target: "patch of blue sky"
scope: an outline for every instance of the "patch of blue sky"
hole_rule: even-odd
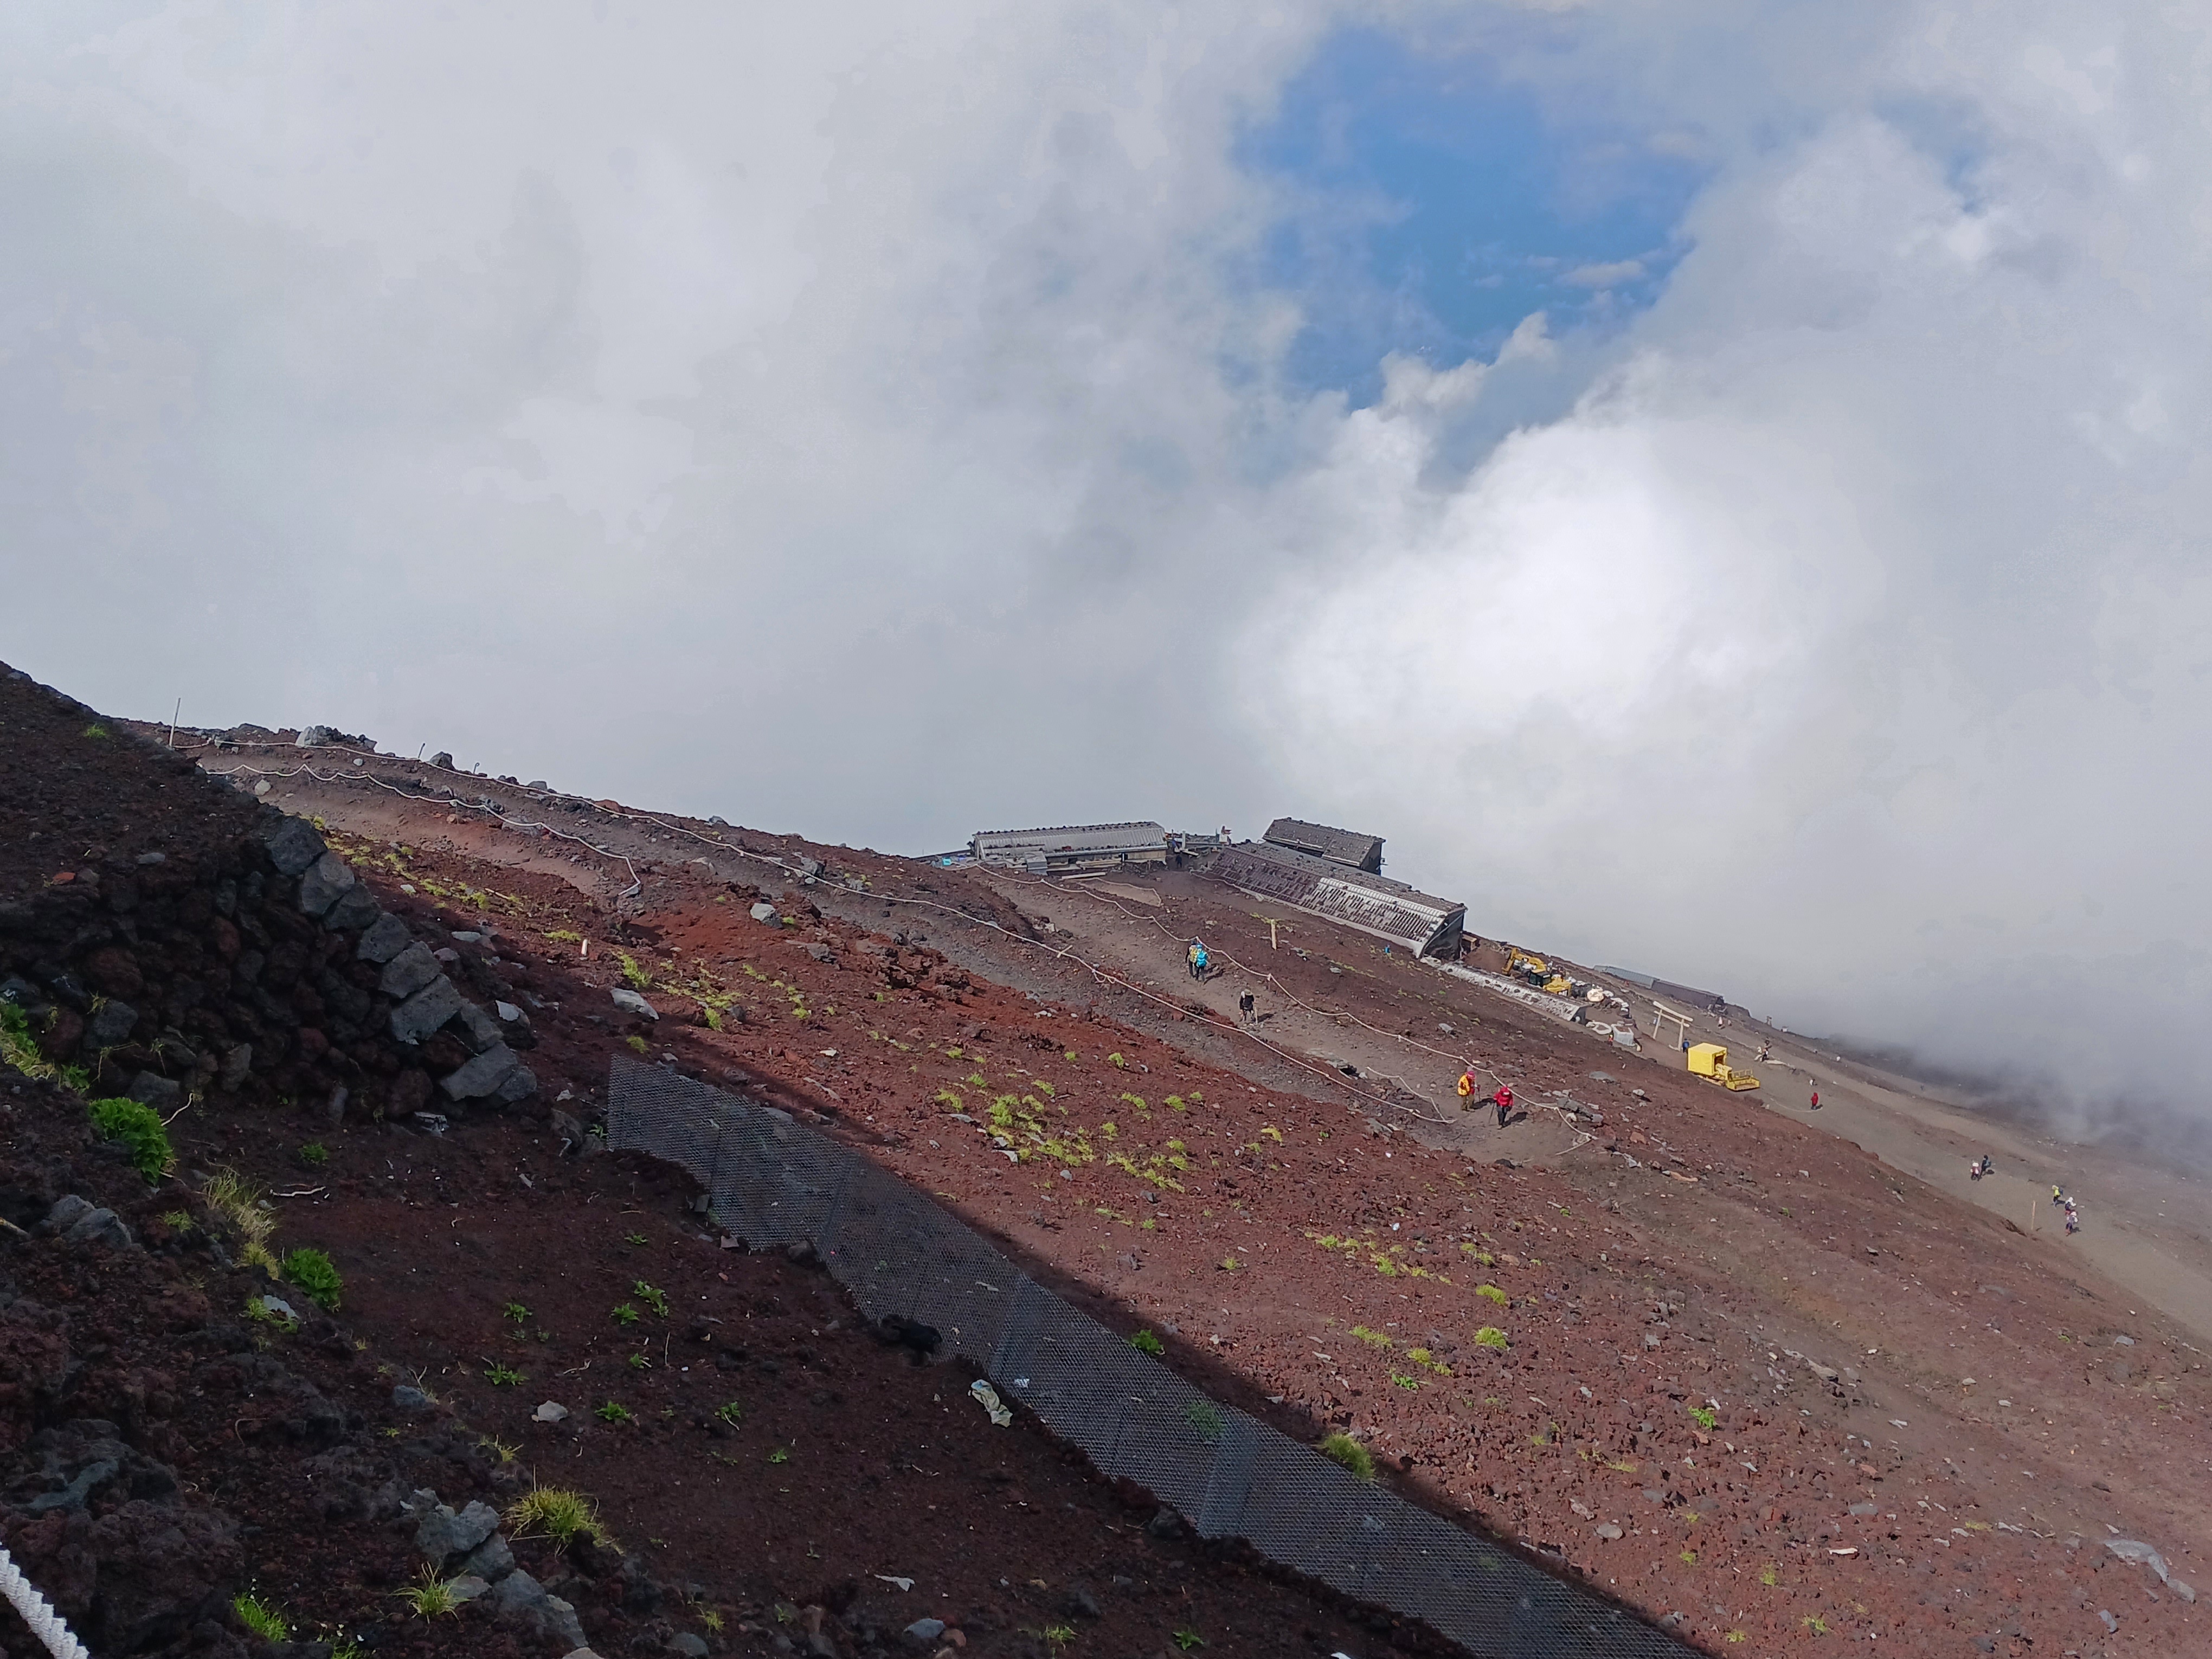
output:
[[[1264,245],[1255,279],[1298,295],[1307,319],[1286,365],[1293,381],[1306,389],[1341,388],[1362,404],[1380,391],[1380,359],[1391,351],[1423,356],[1443,366],[1492,353],[1530,313],[1547,312],[1553,332],[1614,329],[1652,301],[1681,251],[1675,228],[1707,173],[1686,147],[1544,99],[1499,72],[1498,59],[1474,49],[1411,42],[1363,28],[1334,36],[1285,90],[1272,121],[1245,136],[1240,161],[1277,187],[1286,210]]]

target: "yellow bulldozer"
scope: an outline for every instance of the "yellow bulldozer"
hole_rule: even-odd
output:
[[[1755,1090],[1760,1086],[1759,1080],[1754,1076],[1732,1069],[1728,1063],[1728,1049],[1723,1046],[1712,1043],[1702,1043],[1690,1047],[1686,1051],[1687,1070],[1732,1091]]]

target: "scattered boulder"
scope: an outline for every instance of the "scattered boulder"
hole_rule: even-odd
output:
[[[134,1076],[125,1092],[130,1099],[149,1106],[166,1115],[181,1103],[183,1091],[180,1083],[150,1071],[141,1071]]]
[[[416,1045],[446,1024],[462,1008],[463,998],[449,980],[440,975],[390,1012],[389,1026],[392,1037],[404,1043]]]
[[[324,915],[324,925],[327,929],[349,933],[361,931],[380,919],[383,913],[373,896],[364,885],[356,884],[341,895]]]
[[[452,1024],[472,1054],[482,1054],[501,1044],[505,1039],[498,1021],[472,1003],[465,1003]]]
[[[586,1647],[586,1641],[573,1605],[562,1598],[550,1594],[529,1573],[518,1568],[493,1587],[484,1601],[502,1621],[534,1630],[561,1643],[564,1653]]]
[[[96,1243],[119,1249],[133,1248],[135,1242],[127,1226],[114,1212],[105,1207],[93,1207],[80,1216],[60,1235],[64,1244],[79,1245]]]
[[[521,1066],[518,1057],[501,1042],[479,1054],[441,1081],[441,1087],[449,1098],[456,1102],[498,1095],[502,1086]]]
[[[316,918],[324,915],[343,894],[355,887],[356,879],[351,867],[336,852],[325,852],[301,875],[297,902],[301,913]]]
[[[502,1534],[495,1532],[471,1552],[461,1565],[462,1571],[478,1577],[489,1584],[498,1583],[516,1569],[511,1547]]]
[[[399,918],[387,913],[380,915],[364,932],[356,949],[356,954],[360,960],[380,965],[387,963],[414,942],[410,931]]]
[[[96,1006],[85,1025],[84,1042],[95,1051],[113,1048],[128,1041],[139,1019],[138,1010],[119,999],[110,999]]]
[[[776,908],[771,903],[763,902],[756,903],[750,908],[749,914],[751,919],[757,921],[773,924],[778,920]]]
[[[944,1620],[932,1617],[926,1617],[914,1621],[902,1632],[902,1638],[913,1647],[921,1648],[941,1638],[947,1627]]]
[[[611,991],[611,997],[614,1006],[628,1012],[657,1021],[659,1018],[658,1012],[646,999],[636,991],[626,987],[617,987]]]
[[[495,1534],[498,1526],[498,1513],[481,1501],[473,1501],[458,1513],[449,1505],[441,1504],[423,1513],[416,1527],[416,1545],[428,1563],[441,1572],[453,1558],[470,1553]]]
[[[269,859],[280,875],[297,878],[325,853],[326,845],[310,823],[288,815],[277,815],[260,830],[260,838]]]
[[[442,971],[428,947],[419,941],[412,941],[386,961],[377,988],[386,995],[398,1001],[410,996],[435,981]]]
[[[411,1414],[423,1414],[434,1410],[434,1403],[423,1389],[410,1384],[400,1384],[392,1389],[392,1403],[396,1409]]]

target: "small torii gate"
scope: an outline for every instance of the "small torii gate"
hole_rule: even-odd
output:
[[[1655,1016],[1653,1031],[1655,1037],[1663,1035],[1663,1026],[1671,1024],[1676,1027],[1676,1038],[1670,1046],[1679,1051],[1686,1045],[1687,1029],[1692,1017],[1672,1009],[1653,1000]]]

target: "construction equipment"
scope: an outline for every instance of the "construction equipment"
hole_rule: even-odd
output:
[[[1699,1075],[1729,1091],[1739,1091],[1758,1089],[1761,1085],[1756,1077],[1733,1070],[1728,1064],[1728,1050],[1724,1046],[1712,1043],[1702,1043],[1690,1047],[1686,1052],[1687,1068],[1693,1074]]]

